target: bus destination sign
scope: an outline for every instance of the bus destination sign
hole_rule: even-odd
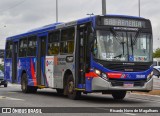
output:
[[[103,24],[109,26],[113,26],[126,27],[141,28],[145,28],[145,21],[136,20],[132,19],[128,19],[116,18],[104,18],[103,20]]]

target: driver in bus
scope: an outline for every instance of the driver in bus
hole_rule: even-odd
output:
[[[107,56],[108,58],[112,58],[114,54],[113,40],[113,38],[109,38],[106,42],[106,50]]]

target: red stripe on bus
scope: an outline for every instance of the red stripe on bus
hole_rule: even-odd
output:
[[[94,72],[88,72],[90,73],[86,73],[85,76],[86,77],[98,77],[98,75]]]
[[[35,72],[34,67],[34,65],[31,59],[31,75],[33,80],[34,86],[37,86],[37,82]]]

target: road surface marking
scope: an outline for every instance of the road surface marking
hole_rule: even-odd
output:
[[[10,93],[18,93],[16,92],[7,92]]]
[[[24,100],[24,99],[12,98],[12,97],[0,96],[0,99],[13,100],[25,101]]]

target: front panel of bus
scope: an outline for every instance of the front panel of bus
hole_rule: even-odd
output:
[[[153,75],[152,70],[152,65],[153,61],[152,54],[152,30],[151,25],[149,20],[139,18],[121,17],[105,17],[99,16],[96,20],[96,28],[95,33],[96,37],[92,43],[91,58],[91,64],[92,76],[93,78],[89,75],[86,80],[86,84],[92,82],[92,83],[87,89],[88,91],[93,90],[91,91],[108,90],[137,90],[148,91],[152,89],[152,82],[153,84],[152,75]]]

